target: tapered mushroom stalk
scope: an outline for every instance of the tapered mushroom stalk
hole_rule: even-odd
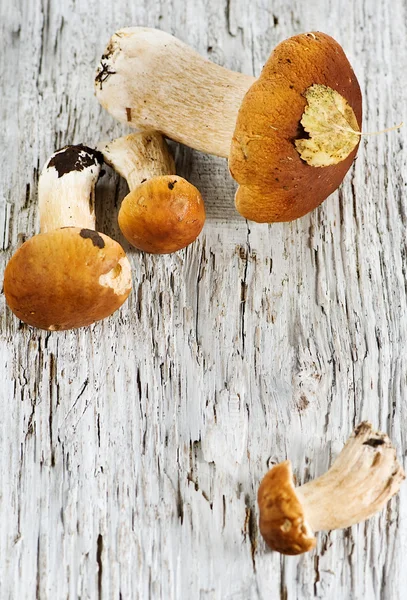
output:
[[[317,206],[338,187],[355,157],[359,140],[362,113],[360,89],[354,73],[340,45],[329,36],[318,32],[298,35],[279,44],[271,55],[258,79],[229,71],[203,58],[181,41],[162,31],[138,27],[123,29],[114,34],[105,50],[98,68],[95,83],[96,95],[102,105],[119,120],[140,129],[155,129],[168,137],[202,151],[229,158],[229,166],[232,175],[240,185],[236,195],[236,207],[244,217],[257,221],[289,221],[305,214]]]
[[[94,203],[95,187],[103,160],[101,153],[82,145],[66,147],[54,153],[48,161],[39,178],[38,193],[41,233],[28,240],[13,255],[6,268],[4,278],[4,291],[8,305],[18,318],[32,326],[53,331],[82,327],[108,316],[121,306],[131,291],[131,276],[130,265],[121,246],[107,236],[95,231],[95,220]]]
[[[203,200],[197,188],[175,173],[174,161],[165,141],[160,134],[151,132],[147,133],[137,133],[122,137],[106,144],[100,144],[99,148],[103,154],[106,161],[127,180],[130,192],[123,201],[119,213],[119,225],[127,240],[137,248],[151,253],[170,253],[181,249],[193,242],[202,230],[205,220],[205,210]]]
[[[355,430],[327,473],[316,479],[297,488],[294,485],[290,461],[286,461],[273,467],[262,480],[258,493],[258,501],[260,512],[260,532],[270,548],[284,554],[300,554],[313,548],[317,544],[313,532],[346,528],[369,518],[382,509],[392,496],[397,493],[405,474],[397,459],[394,447],[386,434],[374,431],[370,423],[362,422]]]
[[[187,45],[171,35],[159,30],[139,27],[121,29],[113,35],[105,50],[98,67],[95,82],[96,95],[102,105],[118,120],[134,127],[160,131],[170,138],[207,153],[228,157],[238,111],[246,93],[255,81],[254,77],[230,71],[205,59]]]

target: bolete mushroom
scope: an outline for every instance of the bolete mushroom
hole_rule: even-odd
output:
[[[182,249],[194,241],[202,230],[205,220],[205,209],[201,195],[197,188],[181,177],[175,175],[175,165],[166,142],[160,134],[149,132],[128,135],[98,146],[106,161],[127,180],[130,192],[123,201],[119,213],[119,225],[126,239],[137,248],[152,253],[170,253]]]
[[[41,233],[26,241],[14,254],[7,265],[4,277],[4,290],[7,304],[19,319],[32,326],[52,331],[83,327],[108,316],[121,306],[127,298],[131,289],[131,272],[129,262],[121,246],[109,237],[95,231],[94,192],[103,159],[101,153],[82,145],[66,147],[54,153],[47,162],[39,178],[38,193]]]
[[[235,199],[237,210],[246,218],[260,222],[289,221],[304,215],[316,207],[338,187],[355,158],[360,137],[362,102],[358,81],[340,45],[328,35],[318,32],[298,35],[281,42],[271,54],[258,79],[230,71],[203,58],[181,41],[162,31],[138,27],[119,30],[112,37],[102,56],[95,79],[96,95],[102,105],[119,120],[140,129],[155,129],[170,138],[202,151],[229,158],[230,173],[239,184]]]
[[[290,555],[294,555],[309,551],[317,544],[313,532],[345,528],[367,519],[383,508],[390,498],[397,493],[405,476],[403,469],[397,459],[394,447],[386,434],[375,431],[370,423],[364,422],[358,425],[329,470],[322,476],[295,489],[290,460],[285,461],[273,467],[263,478],[258,491],[258,501],[260,513],[260,531],[267,545],[273,550]]]

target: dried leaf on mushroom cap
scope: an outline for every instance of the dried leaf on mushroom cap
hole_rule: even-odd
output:
[[[295,146],[301,157],[308,164],[315,167],[324,167],[336,164],[345,159],[359,143],[360,135],[360,129],[354,111],[344,97],[328,86],[316,84],[309,87],[304,93],[307,103],[301,121],[305,131],[309,134],[310,138],[295,140]]]

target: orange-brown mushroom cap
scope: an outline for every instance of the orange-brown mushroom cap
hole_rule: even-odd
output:
[[[85,326],[109,316],[125,302],[131,290],[131,279],[130,266],[123,250],[119,244],[107,236],[92,230],[69,227],[54,230],[34,236],[22,245],[12,257],[6,268],[4,278],[4,290],[7,303],[18,318],[32,326],[49,330],[63,330]]]
[[[123,201],[118,217],[119,225],[126,239],[137,248],[151,253],[164,254],[174,252],[187,246],[197,238],[203,227],[205,220],[205,208],[200,192],[194,186],[184,179],[175,175],[167,175],[155,177],[134,188]]]
[[[260,531],[266,543],[271,549],[287,555],[296,555],[311,550],[316,544],[316,540],[306,520],[301,503],[295,491],[290,461],[285,461],[273,467],[266,475],[261,482],[258,492],[258,501],[260,513]]]
[[[294,145],[294,140],[305,136],[300,122],[307,103],[304,94],[311,85],[320,84],[329,87],[344,97],[353,110],[360,128],[362,117],[362,100],[358,81],[340,45],[331,37],[323,33],[315,32],[292,37],[279,44],[272,53],[259,78],[248,91],[239,111],[229,158],[229,167],[232,175],[239,184],[235,200],[237,210],[246,218],[259,222],[289,221],[302,216],[314,209],[338,187],[355,158],[358,146],[342,161],[332,166],[322,167],[311,166],[302,160]]]

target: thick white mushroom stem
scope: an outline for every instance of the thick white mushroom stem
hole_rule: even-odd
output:
[[[184,43],[167,33],[154,29],[136,27],[121,29],[114,34],[105,50],[98,67],[95,82],[96,95],[101,104],[118,120],[140,129],[155,130],[174,140],[201,151],[224,157],[228,157],[239,108],[246,93],[256,78],[228,70],[205,59]]]
[[[40,229],[43,233],[63,227],[78,227],[93,230],[95,229],[95,188],[103,161],[103,157],[100,152],[82,145],[74,145],[63,148],[54,153],[47,162],[39,178],[38,191],[38,196],[40,219]]]
[[[303,508],[306,521],[313,531],[330,530],[348,527],[367,519],[383,508],[390,498],[398,491],[405,474],[396,457],[396,451],[387,434],[374,431],[370,423],[362,422],[355,430],[327,473],[295,490]]]
[[[155,177],[167,175],[172,175],[176,173],[174,161],[165,141],[161,135],[153,132],[142,132],[132,134],[118,138],[110,142],[98,144],[98,148],[103,155],[105,161],[115,169],[120,175],[126,179],[130,190],[131,191],[146,181]]]

